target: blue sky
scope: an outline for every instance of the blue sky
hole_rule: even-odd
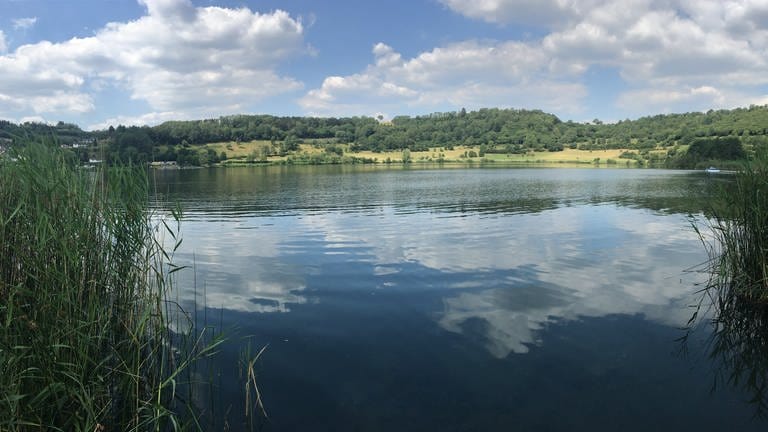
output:
[[[90,129],[120,124],[156,124],[165,120],[207,118],[238,113],[334,116],[383,114],[387,117],[490,107],[541,109],[567,120],[617,120],[661,113],[695,111],[768,103],[768,0],[393,0],[386,2],[339,0],[0,0],[0,119],[73,122]]]

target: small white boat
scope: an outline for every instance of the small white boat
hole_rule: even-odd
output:
[[[706,173],[720,173],[720,169],[711,166],[706,169],[705,170]]]

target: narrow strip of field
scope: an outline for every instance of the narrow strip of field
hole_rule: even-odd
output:
[[[456,146],[452,148],[435,147],[425,151],[402,150],[375,152],[371,151],[349,151],[350,146],[345,144],[334,144],[320,140],[311,144],[300,144],[298,150],[291,151],[283,155],[276,154],[280,143],[259,140],[257,141],[218,143],[208,144],[202,147],[206,150],[211,149],[218,154],[226,154],[227,164],[247,163],[256,161],[278,163],[290,158],[305,158],[318,157],[329,154],[327,149],[331,146],[339,149],[345,157],[377,163],[402,163],[404,158],[413,163],[427,163],[442,162],[459,163],[492,162],[522,164],[576,164],[580,165],[593,164],[602,165],[635,166],[639,163],[635,160],[621,157],[622,154],[633,151],[626,149],[594,150],[565,149],[555,152],[530,152],[523,154],[488,153],[482,154],[478,146]]]

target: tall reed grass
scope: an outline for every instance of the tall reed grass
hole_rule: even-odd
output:
[[[79,170],[61,151],[38,144],[27,146],[14,157],[0,160],[0,431],[42,430],[91,431],[178,430],[197,426],[198,414],[186,391],[180,392],[196,359],[213,354],[222,339],[206,337],[205,330],[189,333],[188,324],[169,297],[170,279],[174,270],[171,253],[180,245],[172,220],[162,219],[148,211],[148,176],[145,168],[131,167]],[[170,237],[172,246],[164,247],[161,233]]]
[[[768,416],[768,158],[761,156],[748,164],[730,181],[726,181],[713,198],[712,214],[704,226],[694,220],[694,226],[710,256],[704,268],[709,278],[701,292],[701,298],[688,324],[688,331],[683,338],[684,343],[693,329],[704,321],[711,325],[712,331],[707,347],[708,355],[717,364],[716,381],[741,388],[747,392],[758,416]]]
[[[726,182],[713,199],[713,214],[710,219],[709,226],[713,241],[704,243],[710,258],[708,290],[718,298],[730,299],[745,304],[768,306],[768,158],[762,157],[747,164],[736,174],[732,182]],[[701,230],[696,230],[703,238]]]

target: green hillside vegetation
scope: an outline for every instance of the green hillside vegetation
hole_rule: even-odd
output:
[[[61,143],[67,145],[72,145],[79,142],[88,140],[93,138],[93,134],[82,130],[79,126],[69,123],[59,122],[55,125],[50,125],[42,123],[28,122],[18,125],[4,120],[0,120],[0,144],[11,141],[24,142],[33,141],[33,138],[44,138],[55,137]]]
[[[175,162],[181,165],[197,165],[251,163],[335,163],[403,161],[383,154],[395,152],[401,155],[405,150],[420,156],[409,161],[540,160],[529,156],[570,150],[595,151],[620,150],[621,164],[693,168],[714,164],[724,167],[749,157],[768,143],[768,106],[752,106],[748,108],[679,114],[659,115],[613,123],[561,121],[558,117],[538,110],[503,109],[482,109],[470,112],[464,110],[411,117],[399,116],[389,121],[367,117],[327,118],[305,117],[279,117],[268,115],[237,115],[204,120],[167,122],[153,127],[118,127],[96,132],[84,132],[75,126],[62,123],[52,126],[29,123],[18,125],[0,121],[0,145],[14,141],[16,137],[52,136],[62,144],[91,143],[87,149],[72,148],[81,160],[91,158],[112,161]],[[460,157],[451,158],[448,153],[461,148]],[[595,160],[582,153],[578,160]],[[425,153],[438,153],[437,157],[423,157]]]

